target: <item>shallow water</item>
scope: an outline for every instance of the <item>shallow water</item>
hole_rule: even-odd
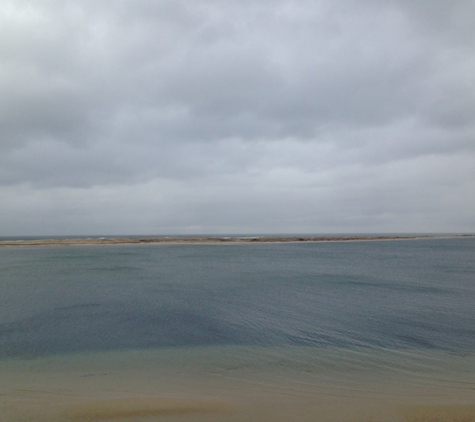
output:
[[[0,411],[4,421],[178,421],[295,421],[475,421],[475,385],[475,243],[473,239],[435,240],[317,244],[137,246],[19,249],[0,249]]]
[[[433,420],[434,406],[446,405],[445,421],[461,414],[467,422],[475,401],[474,355],[455,355],[450,353],[430,351],[351,350],[338,348],[318,349],[310,347],[269,347],[212,346],[199,348],[83,353],[33,359],[8,359],[2,361],[2,409],[7,421],[32,421],[171,420],[220,420],[224,421],[265,420],[287,421],[294,420],[412,420],[424,420],[419,413],[424,409],[429,415],[427,420]]]

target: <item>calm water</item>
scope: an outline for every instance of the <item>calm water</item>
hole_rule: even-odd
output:
[[[289,244],[91,246],[0,249],[0,376],[0,397],[7,420],[41,420],[35,405],[45,410],[56,401],[67,407],[80,400],[128,398],[215,399],[251,403],[278,403],[283,407],[278,413],[281,420],[329,420],[352,418],[325,410],[330,402],[336,410],[344,400],[373,401],[423,398],[416,405],[440,403],[475,405],[475,239],[465,239]],[[104,409],[104,401],[88,409],[64,410],[60,417],[49,409],[44,420],[175,420],[278,420],[271,404],[250,414],[231,411],[215,417],[214,407],[200,401],[191,405],[132,402],[116,417]],[[163,407],[192,408],[189,414],[159,412]],[[307,409],[306,414],[292,414],[292,409]],[[148,415],[137,409],[154,408]],[[380,419],[393,419],[385,413]]]

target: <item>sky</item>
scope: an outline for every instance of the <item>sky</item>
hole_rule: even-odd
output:
[[[195,1],[167,0],[2,0],[0,7],[0,236],[157,234],[348,233],[475,232],[475,10],[475,0],[199,0]]]

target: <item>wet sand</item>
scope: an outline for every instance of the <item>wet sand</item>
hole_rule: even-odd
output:
[[[352,236],[287,236],[227,237],[211,237],[201,236],[179,237],[104,237],[78,238],[51,238],[27,240],[10,240],[0,241],[0,247],[51,246],[99,245],[161,244],[233,244],[256,243],[325,242],[364,241],[399,240],[431,239],[448,238],[456,238],[475,237],[475,234],[466,234],[462,235],[384,235]]]

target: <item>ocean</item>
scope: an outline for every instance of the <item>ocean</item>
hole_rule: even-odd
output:
[[[297,243],[182,245],[137,245],[0,248],[0,422],[135,421],[434,421],[475,421],[475,238]]]

